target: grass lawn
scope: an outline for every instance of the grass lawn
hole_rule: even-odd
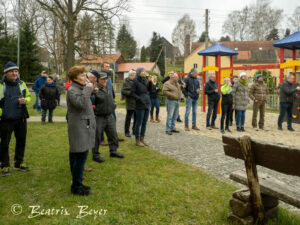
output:
[[[38,113],[36,109],[33,108],[33,106],[35,102],[36,97],[34,93],[31,93],[31,101],[29,106],[27,106],[28,111],[30,116],[41,116],[41,113]],[[66,114],[66,109],[60,106],[57,106],[54,111],[53,116],[65,116]],[[65,95],[62,95],[61,98],[65,98]],[[48,116],[48,113],[47,114]]]
[[[26,162],[32,169],[28,172],[22,172],[11,170],[11,175],[7,177],[0,177],[0,224],[27,224],[117,224],[168,224],[227,224],[226,218],[229,211],[229,201],[231,194],[237,187],[223,182],[195,168],[146,148],[136,147],[131,139],[120,143],[120,152],[125,154],[125,159],[109,158],[108,147],[102,147],[100,151],[107,162],[98,164],[91,160],[91,154],[88,158],[87,167],[95,168],[93,172],[84,174],[87,178],[84,183],[92,187],[92,194],[86,197],[70,195],[71,176],[69,171],[68,154],[67,123],[48,124],[44,127],[38,123],[29,123],[26,156]],[[292,215],[281,209],[278,219],[268,224],[300,224],[300,218]],[[105,215],[87,215],[81,219],[76,218],[79,214],[79,206],[87,206],[89,210],[107,210]],[[50,214],[56,213],[46,210],[58,209],[58,215],[38,215],[38,213],[31,213],[31,206],[41,206],[36,212]],[[15,204],[20,204],[23,208],[21,215],[13,215],[10,208]],[[10,146],[11,160],[13,157],[14,138]],[[16,213],[21,208],[16,208]],[[69,215],[65,215],[65,209]]]

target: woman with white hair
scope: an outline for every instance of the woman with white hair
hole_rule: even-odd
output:
[[[224,131],[231,132],[231,131],[229,128],[229,123],[230,117],[232,110],[232,104],[233,100],[232,93],[232,85],[230,80],[231,79],[227,77],[224,79],[224,83],[222,87],[221,86],[222,101],[221,105],[222,111],[221,123],[220,128],[222,134],[226,133]],[[225,127],[225,131],[224,129],[224,121],[226,117]]]
[[[249,92],[247,76],[245,72],[241,72],[239,80],[235,83],[232,93],[233,97],[233,108],[237,111],[236,120],[237,131],[245,132],[244,126],[245,120],[245,114],[247,107],[249,103]]]

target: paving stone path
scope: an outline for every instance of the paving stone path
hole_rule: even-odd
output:
[[[179,134],[167,135],[165,133],[165,126],[160,123],[153,123],[147,122],[147,129],[145,139],[150,148],[163,154],[170,156],[188,164],[192,165],[212,174],[225,181],[237,184],[229,179],[230,173],[240,169],[244,169],[244,165],[243,161],[226,156],[225,155],[223,149],[222,141],[213,138],[189,133],[181,130]],[[264,168],[258,166],[258,172],[261,171],[277,178],[295,187],[300,188],[300,177],[289,176]],[[117,113],[117,129],[119,133],[124,134],[124,123],[125,115],[122,113]],[[299,209],[285,205],[287,207],[291,210],[300,213]]]

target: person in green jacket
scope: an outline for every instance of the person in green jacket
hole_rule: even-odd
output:
[[[8,62],[4,68],[4,77],[0,83],[0,120],[1,124],[0,128],[1,138],[0,154],[1,166],[2,171],[1,172],[2,176],[10,175],[9,166],[10,168],[9,149],[9,145],[11,138],[12,132],[15,132],[16,144],[15,150],[14,165],[15,169],[24,171],[28,171],[30,169],[24,163],[24,157],[26,141],[27,127],[27,119],[29,117],[26,105],[28,105],[31,100],[31,96],[25,83],[19,79],[19,69],[17,65],[12,62]]]
[[[222,113],[220,128],[221,133],[224,134],[226,129],[227,132],[231,132],[231,130],[229,128],[229,123],[231,114],[233,107],[233,106],[232,85],[230,79],[228,77],[224,79],[224,85],[221,87],[222,101],[221,105]],[[224,121],[226,117],[225,127],[225,131],[224,128]]]

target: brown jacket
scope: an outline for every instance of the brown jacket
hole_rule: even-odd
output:
[[[251,87],[250,89],[249,96],[253,101],[256,100],[260,101],[264,101],[266,102],[268,98],[268,90],[267,86],[264,82],[260,83],[257,80]]]
[[[162,91],[163,91],[163,95],[169,100],[174,100],[179,101],[181,98],[181,90],[182,90],[181,86],[177,83],[173,83],[172,80],[170,80],[164,83]]]

